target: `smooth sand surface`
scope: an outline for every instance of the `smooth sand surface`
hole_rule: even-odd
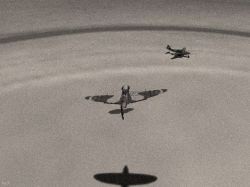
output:
[[[26,187],[71,186],[75,187],[84,186],[98,187],[112,186],[94,181],[93,174],[105,172],[120,172],[124,165],[128,165],[131,172],[151,174],[157,176],[158,180],[147,186],[183,186],[246,187],[250,186],[250,67],[250,37],[205,32],[165,31],[122,31],[116,32],[81,33],[40,38],[0,44],[0,186]],[[186,5],[178,1],[136,1],[109,1],[105,3],[97,1],[37,1],[26,0],[24,1],[1,1],[0,15],[6,15],[0,23],[0,39],[11,36],[15,33],[43,32],[49,30],[76,28],[97,25],[173,25],[250,32],[249,20],[250,14],[248,1],[187,1]],[[84,100],[88,95],[115,94],[115,99],[119,99],[120,89],[123,84],[130,84],[132,91],[141,91],[155,89],[169,89],[166,93],[135,104],[128,105],[135,110],[126,113],[124,122],[119,114],[112,114],[108,112],[120,107]],[[191,58],[170,60],[170,56],[164,55],[167,43],[179,48],[186,47],[191,53]]]

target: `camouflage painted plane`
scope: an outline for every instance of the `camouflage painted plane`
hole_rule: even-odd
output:
[[[130,86],[129,85],[125,85],[120,89],[122,90],[121,95],[119,100],[115,102],[110,102],[107,100],[111,98],[115,95],[103,95],[89,96],[85,97],[85,99],[90,100],[97,102],[102,102],[106,104],[115,104],[120,105],[120,111],[122,119],[124,120],[124,113],[127,112],[132,111],[130,110],[124,110],[127,108],[128,104],[130,104],[146,100],[151,97],[157,96],[158,95],[167,91],[167,89],[152,90],[146,91],[137,92],[133,91],[131,94],[130,90]],[[133,98],[134,95],[138,95],[143,96],[143,98],[138,100],[134,99]]]
[[[189,56],[190,54],[190,52],[186,51],[186,48],[185,47],[181,49],[174,49],[169,46],[171,45],[167,45],[166,49],[170,50],[165,53],[166,54],[170,54],[174,56],[170,59],[180,58],[184,58],[183,57],[187,58],[191,57]]]

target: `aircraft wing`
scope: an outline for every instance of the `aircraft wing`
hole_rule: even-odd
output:
[[[94,176],[95,179],[102,182],[111,184],[120,185],[123,187],[125,186],[136,185],[147,184],[155,181],[156,179],[157,181],[157,177],[151,175],[141,174],[130,174],[125,175],[121,173],[108,173],[104,174],[98,174]]]
[[[94,96],[88,96],[84,98],[87,100],[91,100],[97,102],[101,102],[107,104],[117,104],[121,103],[119,101],[117,102],[108,102],[108,99],[112,98],[114,95],[98,95]]]
[[[136,100],[131,100],[130,103],[134,103],[146,100],[146,98],[142,98],[144,99]]]
[[[160,89],[158,90],[150,90],[146,91],[138,92],[138,96],[139,95],[143,96],[143,99],[137,100],[132,100],[131,104],[132,103],[133,103],[148,99],[148,98],[153,97],[166,92],[168,90],[166,89]]]
[[[151,183],[155,181],[156,179],[157,181],[157,177],[151,175],[141,174],[136,174],[130,173],[128,174],[130,175],[126,176],[126,180],[129,186],[130,185],[139,185]]]
[[[173,59],[180,58],[180,56],[176,54],[170,59]]]
[[[175,52],[177,52],[177,50],[173,49],[168,45],[166,48],[167,49],[170,51]]]

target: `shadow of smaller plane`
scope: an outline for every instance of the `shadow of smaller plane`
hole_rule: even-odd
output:
[[[122,173],[102,173],[94,175],[94,178],[99,181],[105,183],[116,185],[120,185],[122,187],[128,187],[131,185],[137,185],[148,184],[153,182],[157,180],[157,177],[152,175],[144,174],[133,173],[129,173],[129,170],[127,166],[125,166]]]
[[[130,91],[130,87],[129,85],[125,85],[121,87],[122,92],[119,100],[115,102],[113,102],[107,101],[115,95],[102,95],[88,96],[84,98],[87,100],[91,100],[97,102],[101,102],[105,104],[111,104],[120,105],[120,111],[119,113],[117,108],[117,110],[113,110],[108,113],[112,114],[121,114],[122,119],[124,120],[124,113],[127,113],[133,110],[132,108],[127,108],[127,105],[130,104],[136,103],[142,101],[144,101],[150,98],[166,92],[168,90],[166,89],[162,89],[139,91],[141,92],[134,91]],[[142,96],[141,99],[135,98],[137,96]]]

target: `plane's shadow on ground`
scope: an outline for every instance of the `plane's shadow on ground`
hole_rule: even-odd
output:
[[[107,113],[114,114],[121,114],[121,110],[119,109],[115,109],[110,111]],[[134,110],[134,108],[127,108],[123,110],[123,113],[127,113]]]
[[[97,181],[114,185],[119,185],[123,187],[128,187],[132,185],[137,185],[148,184],[153,182],[157,180],[157,177],[153,175],[144,174],[138,173],[129,173],[128,167],[126,165],[123,170],[123,172],[119,173],[99,173],[94,175],[94,177]]]

